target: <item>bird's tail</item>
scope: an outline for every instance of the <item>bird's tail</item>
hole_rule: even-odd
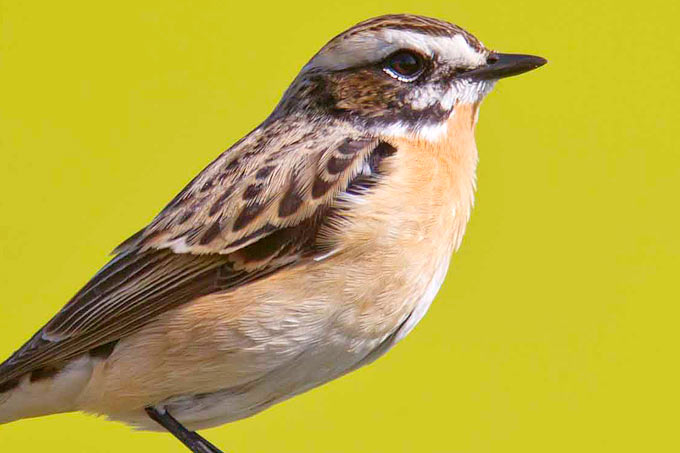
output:
[[[0,424],[9,423],[16,420],[58,413],[74,411],[77,398],[88,381],[91,375],[92,369],[90,361],[84,357],[69,363],[66,367],[59,370],[42,370],[38,373],[34,372],[0,383]]]

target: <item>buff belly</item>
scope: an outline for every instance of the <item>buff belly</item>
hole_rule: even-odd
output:
[[[196,337],[173,338],[174,325],[195,318],[202,304],[205,310],[213,311],[212,304],[221,303],[215,296],[169,314],[153,325],[121,342],[109,359],[95,366],[90,381],[78,399],[77,409],[101,414],[146,430],[161,430],[159,426],[149,419],[143,410],[146,405],[163,406],[184,425],[193,430],[216,426],[255,414],[274,404],[327,382],[375,360],[406,336],[424,315],[442,283],[449,261],[445,259],[434,274],[423,276],[416,292],[409,293],[383,323],[385,328],[369,332],[355,328],[355,318],[361,316],[355,309],[331,304],[322,300],[330,295],[319,295],[314,302],[274,304],[267,309],[268,302],[257,303],[258,311],[251,304],[233,319],[223,319],[221,323],[206,323],[202,329],[194,329]]]

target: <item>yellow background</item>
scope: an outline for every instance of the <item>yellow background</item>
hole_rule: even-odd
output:
[[[0,1],[0,355],[5,358],[56,312],[107,259],[108,251],[144,224],[210,160],[264,119],[307,58],[334,35],[364,18],[388,12],[414,12],[450,20],[468,29],[494,49],[545,55],[551,63],[535,72],[501,82],[483,105],[477,136],[481,159],[477,203],[462,249],[453,259],[451,271],[429,314],[409,338],[377,363],[247,420],[203,432],[226,452],[603,452],[678,451],[678,311],[680,156],[678,145],[679,6],[670,0],[549,2],[544,0],[432,1],[316,1],[275,3],[214,1]],[[102,452],[185,451],[170,435],[142,433],[88,416],[72,413],[0,426],[0,452]]]

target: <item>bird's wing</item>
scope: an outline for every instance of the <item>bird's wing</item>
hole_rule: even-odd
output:
[[[149,226],[119,246],[118,252],[134,248],[168,248],[179,253],[206,254],[229,254],[281,229],[297,225],[315,215],[332,201],[362,169],[367,157],[378,144],[376,139],[357,137],[348,138],[348,134],[323,135],[318,133],[305,134],[303,128],[297,128],[293,131],[284,130],[273,134],[257,130],[211,164],[168,204]],[[272,135],[279,139],[272,145]]]
[[[117,255],[54,317],[21,348],[0,366],[0,387],[9,385],[28,372],[58,366],[69,359],[113,342],[138,330],[161,313],[209,293],[231,290],[295,264],[316,253],[323,253],[315,238],[321,226],[333,215],[334,203],[340,193],[353,190],[353,184],[365,177],[366,168],[373,168],[377,154],[384,155],[386,145],[370,139],[345,135],[309,136],[289,131],[278,140],[267,138],[256,130],[221,156],[196,177],[146,228],[122,244],[116,251]]]

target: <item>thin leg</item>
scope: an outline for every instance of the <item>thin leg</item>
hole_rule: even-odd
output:
[[[179,440],[194,453],[224,453],[211,443],[194,431],[190,431],[182,425],[171,415],[164,409],[160,410],[154,407],[147,407],[145,410],[151,419],[152,419],[162,426]]]

